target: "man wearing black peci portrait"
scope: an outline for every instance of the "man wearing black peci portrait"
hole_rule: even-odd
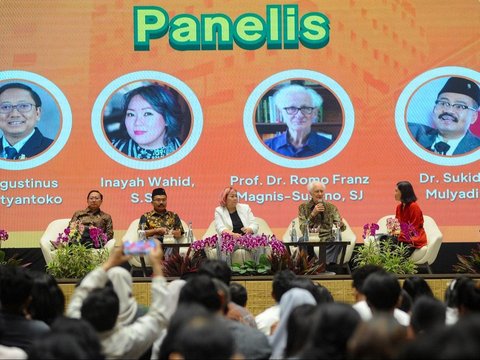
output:
[[[438,94],[432,113],[432,126],[409,122],[408,126],[412,135],[419,144],[426,149],[440,155],[449,156],[462,154],[476,150],[480,145],[480,138],[476,136],[469,130],[470,126],[478,120],[479,114],[478,112],[480,103],[480,91],[477,83],[468,79],[457,77],[450,77]]]

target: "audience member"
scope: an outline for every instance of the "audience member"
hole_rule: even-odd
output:
[[[417,276],[410,276],[405,279],[402,287],[410,296],[413,302],[414,303],[419,296],[425,296],[434,297],[433,293],[430,287],[424,278]]]
[[[229,286],[232,303],[233,302],[238,305],[245,308],[247,304],[248,298],[248,296],[247,291],[245,287],[239,283],[235,282],[231,283],[230,284],[230,288]]]
[[[364,287],[365,280],[372,274],[377,273],[386,274],[385,270],[379,266],[375,265],[365,265],[354,270],[352,274],[352,286],[354,290],[356,302],[353,304],[353,308],[359,313],[363,321],[369,321],[372,317],[372,310],[367,302]],[[408,326],[410,321],[410,316],[405,311],[395,308],[393,311],[393,315],[400,324],[404,326]]]
[[[36,271],[32,273],[33,285],[31,293],[31,300],[28,309],[31,319],[40,320],[51,326],[53,322],[64,314],[65,308],[65,297],[55,278],[51,275],[44,272]]]
[[[333,302],[318,306],[311,322],[313,327],[310,339],[305,348],[299,355],[298,358],[303,359],[346,359],[347,355],[347,345],[361,321],[359,314],[348,304],[338,303]]]
[[[312,324],[311,320],[316,309],[316,305],[310,304],[304,304],[298,306],[292,310],[287,322],[287,337],[284,355],[285,358],[295,358],[304,348],[308,341],[312,331]]]
[[[277,324],[280,318],[280,308],[279,304],[280,300],[284,293],[288,291],[291,287],[291,282],[297,277],[291,270],[285,269],[287,270],[281,270],[274,274],[272,282],[272,292],[271,294],[276,304],[266,309],[255,317],[256,324],[258,329],[263,332],[267,336],[272,334],[272,325]]]
[[[33,285],[33,280],[29,271],[22,267],[6,265],[0,265],[0,301],[1,305],[0,312],[0,320],[3,324],[5,330],[0,340],[0,344],[9,347],[17,347],[26,351],[31,344],[37,339],[42,338],[50,332],[49,326],[44,321],[29,319],[28,312],[28,307],[31,297]]]
[[[304,304],[316,305],[316,302],[312,294],[307,290],[299,288],[290,288],[282,297],[280,301],[280,319],[278,325],[273,333],[269,338],[270,343],[272,347],[272,359],[284,357],[287,340],[288,332],[288,319],[292,311],[297,307]]]
[[[117,322],[122,325],[128,325],[132,323],[141,316],[145,315],[148,311],[147,307],[137,303],[137,302],[133,295],[133,284],[132,277],[128,270],[120,266],[116,266],[107,271],[107,275],[113,286],[113,288],[119,299],[119,313],[117,317]]]
[[[406,327],[399,324],[392,316],[385,314],[377,314],[376,316],[364,322],[360,323],[348,342],[347,349],[348,354],[347,358],[351,359],[366,360],[377,359],[388,360],[397,358],[398,354],[402,348],[408,341]]]
[[[422,295],[416,299],[413,305],[410,321],[410,328],[412,329],[415,336],[429,334],[436,329],[439,329],[446,325],[446,307],[444,303],[432,296]]]
[[[90,322],[98,333],[101,340],[103,354],[108,358],[138,358],[148,350],[160,334],[162,329],[167,327],[168,320],[165,314],[169,305],[166,301],[168,297],[166,281],[163,275],[161,260],[163,256],[162,246],[158,242],[156,247],[152,249],[149,255],[153,271],[152,288],[152,302],[147,314],[139,318],[132,324],[125,326],[116,323],[120,307],[118,297],[111,287],[105,287],[108,281],[108,270],[127,261],[130,257],[123,254],[122,247],[116,247],[102,266],[89,273],[81,282],[75,290],[67,310],[68,315],[75,318],[80,317]]]
[[[459,282],[457,289],[457,302],[459,314],[459,317],[463,317],[473,315],[471,314],[480,312],[480,281],[476,280],[470,278],[469,280],[463,280]]]
[[[403,311],[408,314],[411,312],[412,303],[412,299],[407,291],[404,291],[406,290],[402,288],[401,293],[401,299],[399,305],[398,304],[397,308]]]

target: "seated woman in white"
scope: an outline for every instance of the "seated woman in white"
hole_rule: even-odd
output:
[[[258,230],[259,226],[248,204],[238,204],[237,190],[232,187],[227,187],[221,192],[220,205],[215,210],[215,227],[219,237],[224,233],[229,234],[236,238],[246,234],[256,234]],[[243,250],[237,250],[232,256],[232,262],[243,262],[247,257],[250,258]]]

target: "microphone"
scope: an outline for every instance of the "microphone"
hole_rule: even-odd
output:
[[[440,141],[434,145],[436,152],[442,155],[446,155],[447,151],[450,149],[450,145],[442,141]]]

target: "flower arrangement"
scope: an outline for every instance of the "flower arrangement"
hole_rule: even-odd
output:
[[[357,268],[369,264],[382,266],[387,271],[398,274],[412,274],[417,272],[415,263],[410,259],[408,251],[408,243],[413,241],[412,237],[418,235],[412,224],[401,223],[395,218],[388,218],[386,224],[387,234],[383,234],[377,239],[378,235],[379,225],[375,223],[368,223],[364,225],[362,237],[365,241],[364,245],[354,250],[355,253],[353,261]],[[398,237],[402,232],[404,240],[399,242]]]
[[[6,261],[6,254],[4,250],[1,250],[2,245],[2,241],[3,242],[9,239],[9,235],[7,231],[3,229],[0,229],[0,265],[4,265],[23,266],[27,266],[31,263],[29,263],[22,265],[22,259],[18,259],[18,254],[15,254],[8,259]]]
[[[101,264],[108,258],[109,254],[108,249],[104,247],[108,240],[107,236],[102,229],[92,226],[86,226],[77,221],[70,223],[63,233],[59,233],[57,238],[51,242],[56,250],[52,261],[47,264],[47,272],[57,278],[81,278]]]
[[[55,248],[58,248],[64,246],[68,244],[78,243],[82,242],[82,239],[85,239],[86,231],[88,229],[88,237],[92,244],[94,249],[98,249],[103,247],[107,243],[108,239],[107,235],[100,228],[93,226],[86,226],[78,221],[76,221],[69,224],[69,227],[65,228],[63,233],[59,233],[57,239],[51,242]]]

